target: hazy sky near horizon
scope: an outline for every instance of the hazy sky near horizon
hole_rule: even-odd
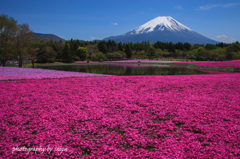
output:
[[[54,34],[68,40],[72,39],[87,40],[102,39],[106,37],[120,35],[132,30],[153,19],[159,16],[170,16],[179,22],[196,32],[216,41],[229,43],[231,42],[240,41],[240,0],[172,0],[168,1],[164,0],[0,0],[0,14],[4,13],[18,21],[18,24],[28,23],[32,31],[38,33]]]

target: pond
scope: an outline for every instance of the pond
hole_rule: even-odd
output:
[[[190,69],[182,67],[171,67],[168,65],[147,64],[146,64],[78,64],[74,65],[51,65],[45,66],[41,65],[39,66],[35,66],[38,68],[56,70],[71,71],[75,72],[94,73],[99,74],[118,75],[185,75],[204,74],[208,74],[208,73],[200,71],[194,69]]]

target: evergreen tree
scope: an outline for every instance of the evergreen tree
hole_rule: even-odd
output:
[[[134,46],[132,42],[130,43],[129,44],[129,48],[132,50],[134,50]]]
[[[191,49],[191,44],[187,43],[182,44],[184,45],[184,49],[188,51]]]
[[[66,62],[71,62],[72,60],[71,52],[70,51],[70,47],[68,43],[66,42],[63,49],[63,53],[62,57],[63,59],[61,60],[64,60]]]
[[[156,53],[154,48],[152,46],[149,50],[148,54],[149,58],[149,61],[151,57],[152,59],[154,55],[155,56]]]
[[[208,50],[213,50],[217,48],[217,46],[212,44],[206,44],[205,48]]]
[[[56,59],[63,59],[62,54],[63,56],[63,49],[65,44],[60,41],[55,43],[56,48],[57,52],[56,50],[57,54]]]
[[[175,48],[179,50],[183,50],[184,48],[183,44],[180,42],[178,42],[175,46]]]
[[[107,53],[107,47],[105,43],[105,41],[101,41],[98,43],[98,47],[99,51],[105,54]]]
[[[123,52],[125,50],[126,46],[126,44],[124,42],[122,46],[123,48]]]
[[[127,43],[125,50],[125,52],[127,56],[127,58],[130,58],[132,56],[132,52],[128,44]]]
[[[123,47],[121,41],[118,45],[118,49],[119,51],[123,51]]]
[[[41,48],[40,48],[38,53],[37,56],[38,59],[42,59],[41,60],[40,62],[45,63],[49,63],[47,62],[53,63],[55,61],[56,53],[50,46],[48,46],[44,45],[46,46],[41,46]]]
[[[168,51],[173,53],[174,55],[175,51],[175,47],[173,43],[171,41],[168,45]]]
[[[73,49],[76,50],[78,49],[79,45],[77,41],[78,40],[74,41],[73,45]]]
[[[72,56],[73,58],[76,54],[76,50],[74,46],[74,41],[72,39],[69,44],[70,48],[70,53]]]
[[[215,45],[218,47],[219,47],[223,48],[224,46],[223,42],[220,43]]]
[[[54,42],[52,38],[51,38],[49,42],[49,46],[56,52],[58,52],[56,45],[56,43]]]

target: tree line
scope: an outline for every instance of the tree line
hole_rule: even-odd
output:
[[[5,66],[7,60],[18,59],[19,63],[19,67],[22,67],[22,61],[26,58],[31,59],[33,67],[35,62],[44,63],[52,63],[56,61],[65,62],[72,62],[82,60],[102,61],[107,59],[110,60],[118,60],[134,58],[163,59],[161,58],[174,58],[194,60],[225,60],[240,59],[240,46],[238,42],[229,44],[225,43],[200,45],[196,44],[192,45],[188,43],[159,42],[161,41],[151,44],[147,41],[132,43],[133,42],[126,43],[116,42],[112,40],[104,41],[95,41],[69,40],[63,43],[62,41],[57,42],[52,40],[48,41],[41,39],[34,38],[33,33],[30,29],[28,24],[18,24],[13,18],[1,13],[0,20],[0,60],[3,66]]]

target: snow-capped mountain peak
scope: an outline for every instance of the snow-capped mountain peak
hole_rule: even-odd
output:
[[[191,29],[185,26],[174,19],[172,17],[168,16],[160,16],[144,24],[130,32],[127,34],[137,34],[148,33],[150,32],[159,30],[164,31],[165,29],[169,31],[175,32],[177,31],[181,31],[185,30],[192,31]]]
[[[118,42],[126,43],[130,42],[135,43],[139,42],[148,41],[151,43],[154,43],[158,41],[164,42],[168,42],[177,43],[179,42],[183,43],[187,42],[191,44],[215,44],[219,42],[210,39],[195,32],[189,28],[169,16],[160,16],[153,19],[137,28],[124,34],[116,36],[107,37],[102,40],[106,41],[110,39],[115,41]]]

